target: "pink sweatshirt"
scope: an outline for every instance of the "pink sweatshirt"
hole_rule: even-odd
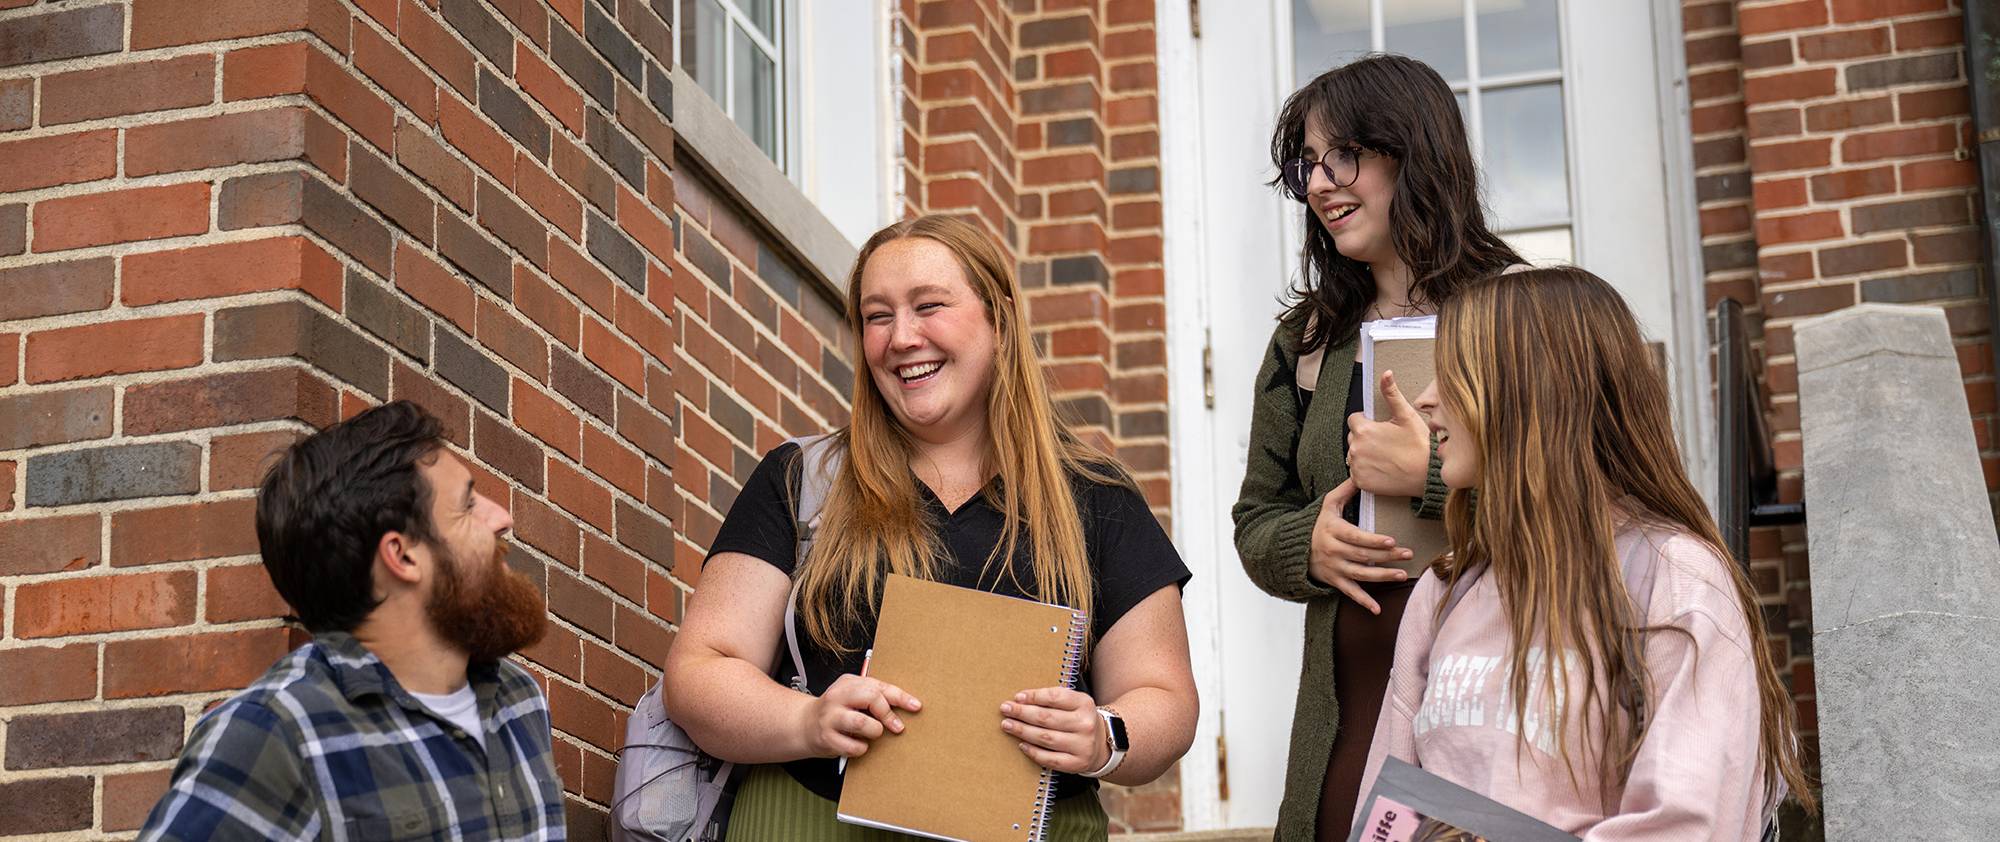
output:
[[[1626,525],[1615,537],[1621,558],[1639,552],[1654,577],[1647,624],[1685,629],[1693,638],[1666,630],[1646,635],[1645,661],[1655,684],[1648,706],[1652,720],[1625,785],[1605,792],[1594,769],[1576,764],[1581,787],[1573,785],[1546,724],[1546,703],[1536,675],[1544,650],[1531,648],[1525,748],[1518,739],[1508,660],[1510,632],[1494,577],[1480,576],[1440,628],[1433,629],[1435,611],[1449,591],[1435,575],[1426,572],[1409,598],[1363,784],[1362,808],[1385,756],[1392,755],[1587,840],[1755,840],[1762,829],[1764,806],[1759,740],[1761,713],[1749,632],[1724,560],[1690,535]],[[1572,755],[1583,745],[1602,746],[1602,727],[1587,744],[1575,705],[1583,698],[1581,680],[1575,678],[1558,696],[1573,702],[1564,720]],[[1599,676],[1599,698],[1612,691]]]

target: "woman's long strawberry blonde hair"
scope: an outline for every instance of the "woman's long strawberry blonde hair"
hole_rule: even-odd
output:
[[[951,250],[996,333],[995,370],[986,406],[988,426],[987,470],[1000,478],[982,491],[1003,517],[1002,534],[981,575],[982,582],[1015,575],[1011,561],[1023,542],[1032,561],[1033,582],[1015,582],[1021,591],[1037,599],[1091,612],[1095,596],[1082,526],[1071,485],[1072,475],[1103,484],[1134,485],[1119,463],[1076,438],[1055,412],[1046,377],[1029,333],[1012,263],[990,237],[972,223],[949,216],[927,215],[895,223],[874,234],[860,249],[847,283],[846,319],[857,344],[864,323],[860,307],[862,272],[877,249],[900,239],[923,238]],[[800,568],[802,613],[809,636],[832,651],[853,651],[860,621],[873,613],[886,573],[934,580],[942,553],[936,524],[926,514],[911,467],[913,440],[889,409],[865,364],[856,366],[850,426],[836,433],[835,445],[847,455],[829,490],[814,544]]]
[[[1615,690],[1636,683],[1650,699],[1654,684],[1642,665],[1646,636],[1669,630],[1647,628],[1626,583],[1614,544],[1619,500],[1651,523],[1696,537],[1726,563],[1749,634],[1761,709],[1760,747],[1766,795],[1775,795],[1780,777],[1801,804],[1813,810],[1814,798],[1798,759],[1792,701],[1774,666],[1761,609],[1746,576],[1730,559],[1707,508],[1685,474],[1672,425],[1666,384],[1625,302],[1607,282],[1578,267],[1553,267],[1490,278],[1465,288],[1441,307],[1436,352],[1438,393],[1444,409],[1459,419],[1480,456],[1477,490],[1453,490],[1444,514],[1452,550],[1433,567],[1448,587],[1481,564],[1498,587],[1510,626],[1511,694],[1527,700],[1532,681],[1551,705],[1549,722],[1562,715],[1554,688],[1569,686],[1571,665],[1581,670],[1583,733],[1603,732],[1607,744],[1572,753],[1565,726],[1555,728],[1559,751],[1575,780],[1578,759],[1616,785],[1625,781],[1647,725]],[[1539,674],[1530,675],[1527,649],[1537,645],[1583,657],[1542,659]],[[1515,711],[1525,721],[1527,704]]]

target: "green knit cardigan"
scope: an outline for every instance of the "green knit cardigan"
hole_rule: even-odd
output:
[[[1249,579],[1269,595],[1306,604],[1303,663],[1292,729],[1284,795],[1275,842],[1313,841],[1318,807],[1339,714],[1334,692],[1334,615],[1341,593],[1308,577],[1311,538],[1323,497],[1347,478],[1345,412],[1358,336],[1327,350],[1314,392],[1316,396],[1301,419],[1296,392],[1298,332],[1281,323],[1272,337],[1257,375],[1246,476],[1233,511],[1235,545]],[[1419,516],[1439,518],[1447,491],[1439,476],[1439,461],[1433,444],[1425,494],[1411,503]]]

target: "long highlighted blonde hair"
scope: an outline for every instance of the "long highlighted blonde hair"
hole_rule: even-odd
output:
[[[1056,415],[1045,374],[1031,340],[1011,261],[989,237],[971,223],[952,217],[931,214],[899,222],[877,232],[860,248],[847,284],[846,319],[857,341],[863,326],[860,304],[862,273],[872,255],[886,243],[918,237],[943,245],[954,254],[972,290],[983,303],[996,336],[995,367],[986,407],[988,430],[985,472],[1000,479],[982,492],[1003,517],[1002,535],[984,565],[981,582],[1016,576],[1012,559],[1024,543],[1032,562],[1032,582],[1014,582],[1018,590],[1040,600],[1092,612],[1095,596],[1082,525],[1071,484],[1072,475],[1102,484],[1134,485],[1116,461],[1080,441]],[[865,365],[856,365],[851,425],[836,433],[835,445],[847,454],[831,485],[813,546],[799,569],[802,614],[809,637],[828,650],[850,652],[857,648],[853,636],[864,616],[872,616],[885,576],[891,572],[934,581],[943,552],[936,525],[926,513],[911,467],[913,440],[891,412]]]
[[[1476,445],[1482,467],[1476,490],[1453,490],[1444,515],[1452,549],[1434,568],[1448,585],[1483,563],[1498,587],[1510,625],[1511,694],[1528,700],[1531,681],[1541,688],[1572,781],[1577,775],[1555,689],[1569,685],[1570,669],[1581,669],[1583,734],[1601,726],[1606,745],[1582,747],[1586,767],[1596,763],[1606,782],[1623,784],[1638,750],[1646,723],[1615,690],[1636,683],[1650,699],[1654,687],[1642,658],[1646,635],[1668,631],[1648,628],[1627,588],[1613,540],[1618,522],[1613,503],[1636,504],[1638,517],[1701,539],[1720,559],[1730,559],[1707,508],[1684,472],[1673,430],[1666,384],[1625,302],[1607,282],[1580,268],[1558,267],[1498,276],[1469,286],[1441,306],[1436,350],[1438,397]],[[1816,806],[1794,742],[1794,706],[1774,667],[1763,614],[1740,567],[1726,563],[1749,634],[1761,708],[1760,748],[1766,794],[1775,794],[1779,777],[1807,810]],[[1583,657],[1541,659],[1539,674],[1530,674],[1527,651],[1533,644]],[[1528,704],[1515,709],[1524,727]]]

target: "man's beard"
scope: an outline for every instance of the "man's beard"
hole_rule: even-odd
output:
[[[499,544],[488,562],[490,566],[471,581],[466,569],[477,563],[453,555],[438,566],[439,576],[426,606],[429,620],[444,641],[465,651],[473,663],[492,662],[539,642],[546,630],[547,620],[543,597],[530,580],[504,564],[505,544]]]

